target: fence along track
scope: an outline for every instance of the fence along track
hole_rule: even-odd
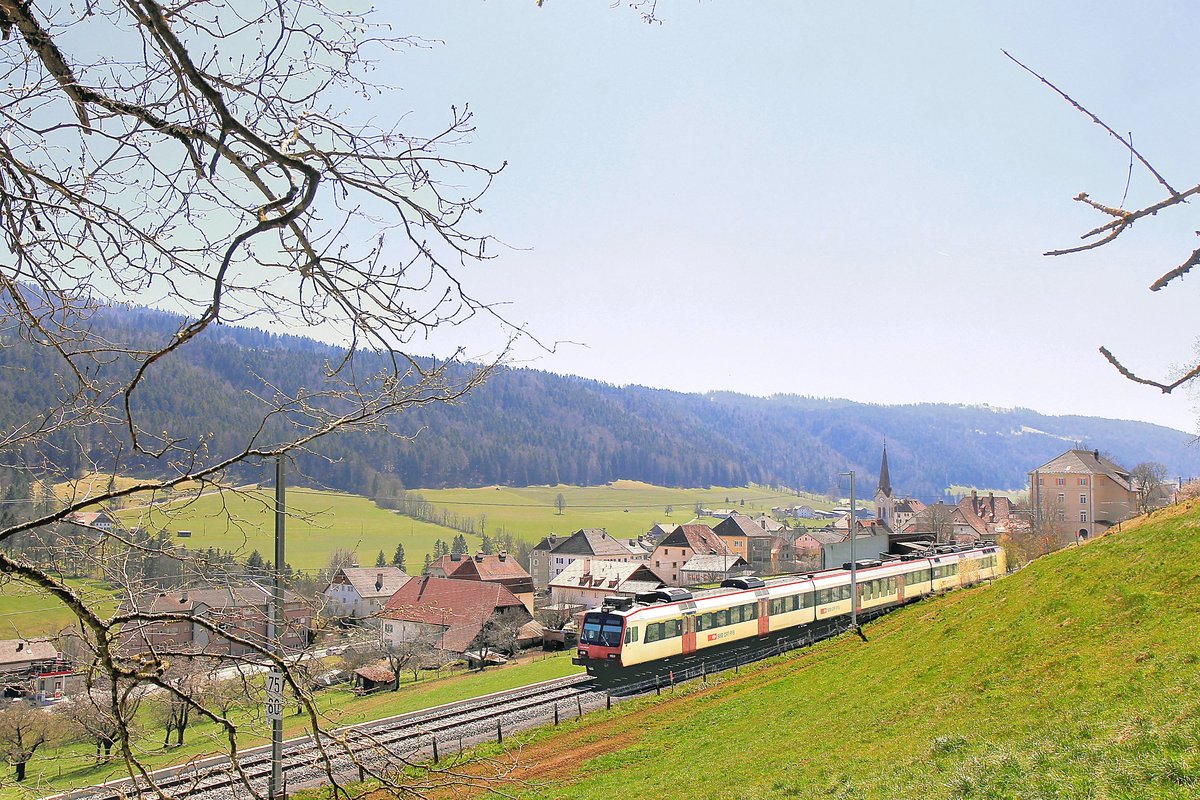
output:
[[[487,723],[487,729],[494,736],[497,722],[504,730],[504,718],[525,715],[525,719],[509,720],[508,731],[516,730],[526,720],[548,718],[557,704],[575,714],[595,705],[603,696],[590,691],[591,680],[585,675],[574,675],[346,727],[319,734],[335,775],[351,773],[370,763],[372,770],[403,746],[409,754],[432,746],[435,738],[473,743],[481,739],[478,727]],[[177,798],[207,795],[232,797],[244,781],[225,756],[218,756],[156,771],[151,775],[160,792]],[[311,733],[284,742],[283,765],[285,785],[296,787],[328,779],[323,756]],[[145,781],[123,778],[101,784],[48,796],[41,800],[127,800],[131,798],[160,796]],[[237,761],[250,782],[265,781],[270,772],[270,745],[245,750]]]

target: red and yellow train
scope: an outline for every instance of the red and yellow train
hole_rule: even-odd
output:
[[[685,591],[659,592],[659,598],[615,598],[598,610],[585,613],[576,661],[604,685],[617,686],[655,678],[675,678],[694,666],[732,660],[748,661],[777,650],[781,640],[816,639],[847,624],[851,613],[850,569],[842,568],[764,582],[754,579],[736,579],[727,586],[693,595]],[[856,578],[859,617],[870,617],[919,598],[997,577],[1005,573],[1004,552],[996,546],[963,549],[858,568]]]

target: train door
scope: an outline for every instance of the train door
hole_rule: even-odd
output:
[[[694,612],[684,615],[683,622],[683,635],[682,652],[685,656],[695,653],[697,644],[695,618]]]
[[[758,637],[764,637],[770,633],[769,604],[769,599],[764,599],[760,598],[758,601]]]

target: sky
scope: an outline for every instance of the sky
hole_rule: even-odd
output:
[[[1111,206],[1134,208],[1162,199],[1164,189],[1142,168],[1129,175],[1129,155],[1122,145],[1003,55],[1006,49],[1125,133],[1177,189],[1200,183],[1193,54],[1200,9],[1189,3],[1042,2],[860,3],[660,1],[657,24],[647,24],[625,4],[579,0],[528,2],[381,3],[376,18],[399,34],[437,41],[381,60],[378,75],[398,88],[373,103],[371,111],[430,128],[454,104],[471,106],[478,131],[459,154],[489,164],[508,162],[471,225],[507,244],[497,258],[463,272],[467,287],[552,348],[518,344],[513,363],[620,384],[638,384],[687,392],[792,393],[881,404],[928,402],[979,404],[1140,420],[1196,431],[1195,400],[1182,391],[1169,396],[1124,380],[1097,353],[1104,344],[1135,371],[1163,378],[1193,357],[1193,282],[1150,293],[1150,283],[1192,253],[1200,221],[1184,206],[1141,222],[1115,243],[1089,253],[1050,258],[1042,252],[1069,245],[1104,218],[1071,199],[1082,191]],[[482,322],[417,346],[444,354],[460,343],[477,359],[496,352],[503,335]]]

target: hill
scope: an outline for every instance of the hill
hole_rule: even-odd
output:
[[[1200,687],[1196,680],[1200,651],[1200,506],[1163,513],[1138,527],[1044,558],[994,584],[922,602],[866,626],[867,643],[849,635],[738,676],[725,676],[714,686],[689,685],[677,694],[637,701],[561,733],[543,732],[521,748],[522,776],[543,784],[522,797],[791,798],[1195,798],[1200,791]]]
[[[1162,461],[1172,475],[1200,475],[1200,454],[1181,431],[1144,423],[1084,417],[1052,417],[1027,410],[940,404],[885,406],[798,396],[752,397],[730,393],[688,394],[635,386],[622,387],[528,369],[505,369],[457,405],[433,404],[393,417],[391,432],[353,433],[325,440],[297,458],[297,473],[312,486],[374,496],[394,494],[403,489],[571,484],[590,487],[625,478],[665,486],[790,486],[820,493],[838,493],[838,473],[852,468],[869,481],[877,473],[881,443],[887,441],[896,491],[932,501],[953,484],[1005,488],[1023,487],[1027,471],[1072,446],[1103,449],[1129,468],[1141,461]],[[264,385],[292,393],[298,386],[322,387],[328,362],[337,362],[337,350],[303,338],[220,325],[207,331],[172,357],[156,365],[133,400],[142,429],[178,434],[180,448],[197,446],[203,458],[215,461],[252,437],[269,442],[294,421],[276,416],[259,433]],[[11,331],[0,331],[0,370],[21,378],[0,382],[0,430],[10,430],[44,412],[47,399],[59,396],[55,364]],[[96,438],[102,445],[58,435],[41,452],[22,455],[23,464],[44,463],[66,473],[165,474],[172,468],[145,455],[132,456],[119,428]],[[178,316],[136,307],[112,307],[99,310],[87,323],[103,336],[152,348],[168,339],[181,325]],[[120,360],[96,366],[97,385],[118,380],[131,365]],[[226,480],[243,484],[264,477],[260,466],[239,465]],[[357,369],[368,376],[384,363],[369,353]]]

